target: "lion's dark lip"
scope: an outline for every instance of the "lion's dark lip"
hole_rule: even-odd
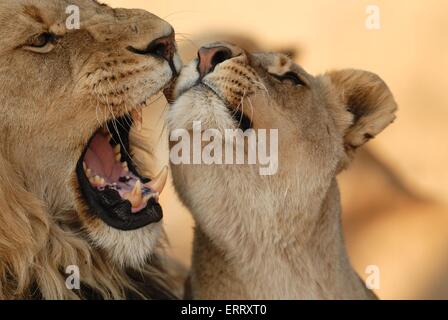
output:
[[[157,203],[156,199],[150,199],[145,208],[136,213],[133,213],[131,203],[127,200],[123,200],[115,190],[107,190],[100,191],[92,186],[87,177],[84,171],[83,164],[83,160],[89,145],[95,135],[93,135],[87,144],[76,166],[76,174],[78,182],[78,190],[88,209],[88,213],[95,217],[98,217],[108,225],[119,230],[127,231],[139,229],[153,223],[159,222],[163,217],[163,212],[161,206]],[[129,133],[132,121],[130,115],[117,119],[116,130],[111,130],[112,134],[120,137],[120,144],[129,151]],[[149,182],[149,179],[140,175],[135,167],[131,158],[127,155],[123,155],[126,159],[130,171],[144,183]]]
[[[174,92],[176,84],[177,76],[176,76],[174,77],[173,77],[169,84],[163,89],[163,93],[168,103],[171,104],[175,102]]]

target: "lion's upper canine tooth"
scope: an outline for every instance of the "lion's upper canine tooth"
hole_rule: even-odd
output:
[[[120,144],[118,144],[114,147],[114,151],[115,155],[121,154],[121,148]]]
[[[163,190],[166,184],[167,179],[168,175],[168,168],[169,167],[165,166],[164,167],[158,175],[150,182],[144,185],[147,187],[160,194]]]

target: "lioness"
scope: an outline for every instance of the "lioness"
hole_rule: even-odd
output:
[[[133,122],[131,114],[146,106],[150,98],[166,87],[182,65],[177,54],[173,28],[160,18],[141,10],[114,9],[92,0],[1,0],[0,5],[0,89],[0,299],[27,298],[61,299],[70,298],[172,298],[159,260],[155,254],[161,232],[162,209],[158,203],[158,195],[163,189],[167,173],[166,168],[152,180],[139,174],[130,153],[130,132]],[[66,23],[68,13],[76,13],[79,8],[80,28],[69,28]]]
[[[364,299],[376,297],[362,282],[351,266],[345,248],[342,234],[340,200],[336,177],[350,162],[355,150],[382,131],[394,120],[397,107],[391,92],[383,81],[375,74],[358,70],[344,70],[331,72],[315,77],[309,74],[283,54],[266,53],[250,54],[235,46],[216,42],[200,49],[198,58],[192,61],[182,70],[174,89],[175,103],[169,108],[168,121],[171,130],[183,128],[192,131],[193,121],[201,121],[202,129],[216,128],[224,135],[223,130],[230,128],[243,130],[278,129],[278,172],[273,175],[261,176],[257,165],[195,164],[172,164],[174,183],[181,199],[193,214],[196,224],[191,282],[191,296],[200,299]],[[236,142],[234,152],[240,146]]]

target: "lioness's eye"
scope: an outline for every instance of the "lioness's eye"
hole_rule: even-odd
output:
[[[47,32],[41,34],[39,34],[32,37],[28,40],[24,47],[27,50],[39,53],[47,53],[51,51],[53,49],[58,38],[57,36],[51,33]]]
[[[286,74],[280,75],[272,74],[275,78],[283,82],[283,81],[287,81],[291,82],[295,85],[299,86],[306,86],[306,84],[299,75],[291,71],[289,72],[284,73]]]

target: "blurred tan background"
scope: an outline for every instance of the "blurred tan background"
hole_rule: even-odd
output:
[[[448,299],[448,128],[448,2],[444,0],[378,0],[374,1],[352,0],[264,0],[226,1],[202,0],[107,0],[111,6],[146,9],[170,22],[176,29],[179,48],[185,61],[194,56],[196,51],[205,40],[228,40],[269,51],[279,50],[297,53],[296,59],[309,73],[316,74],[332,69],[349,67],[365,69],[379,74],[390,86],[400,107],[397,121],[360,153],[352,168],[341,176],[344,213],[343,220],[349,252],[354,265],[362,277],[366,277],[365,268],[369,265],[377,265],[381,272],[381,286],[377,293],[382,299]],[[192,223],[189,215],[176,199],[171,186],[162,198],[171,253],[188,266],[190,258]],[[163,142],[165,138],[155,134],[163,125],[163,111],[167,103],[160,98],[149,110],[145,110],[144,133]],[[381,29],[369,30],[364,26],[367,18],[366,7],[371,4],[379,6]],[[158,165],[166,161],[166,145],[162,144],[155,152]]]

